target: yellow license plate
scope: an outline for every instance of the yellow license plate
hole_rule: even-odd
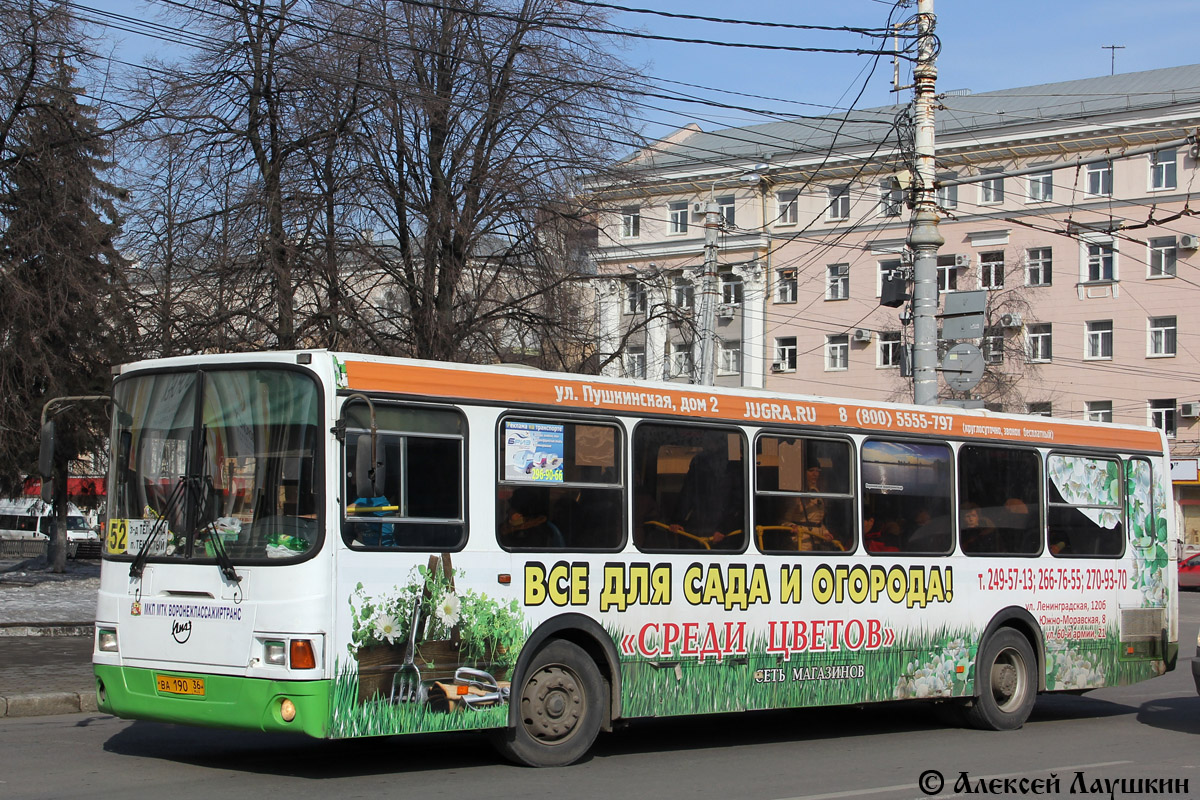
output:
[[[158,691],[174,694],[197,696],[205,696],[205,680],[201,678],[193,678],[156,674],[155,678]]]

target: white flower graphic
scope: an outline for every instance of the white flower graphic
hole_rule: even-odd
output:
[[[447,594],[436,609],[436,615],[439,622],[446,627],[451,627],[459,620],[460,600],[455,594]]]
[[[399,621],[394,617],[388,614],[381,612],[373,621],[374,632],[377,638],[386,639],[389,644],[393,644],[395,639],[400,636],[400,632]]]

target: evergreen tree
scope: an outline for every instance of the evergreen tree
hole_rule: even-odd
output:
[[[131,321],[121,319],[120,295],[123,262],[113,242],[121,222],[114,204],[118,191],[102,179],[108,153],[107,137],[98,122],[96,109],[81,102],[81,90],[73,85],[76,71],[60,51],[48,63],[40,81],[35,81],[10,129],[0,166],[0,389],[0,487],[9,495],[19,490],[23,476],[35,472],[40,416],[44,402],[55,397],[109,393],[111,364],[119,358],[120,330]],[[67,456],[96,451],[104,434],[103,409],[98,406],[68,410],[60,430],[56,483],[60,517],[65,515]],[[61,523],[51,548],[55,570],[62,571],[65,557],[65,531]]]

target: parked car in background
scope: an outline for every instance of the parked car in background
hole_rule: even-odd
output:
[[[1180,560],[1178,567],[1178,582],[1180,589],[1193,589],[1200,588],[1200,553],[1196,553],[1184,559]]]
[[[49,540],[55,524],[52,507],[38,498],[0,499],[0,540]],[[72,556],[82,552],[99,554],[100,538],[98,530],[88,523],[82,510],[72,504],[68,506],[67,535],[68,555]]]

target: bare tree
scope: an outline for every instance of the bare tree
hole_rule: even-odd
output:
[[[397,286],[408,334],[400,339],[374,339],[376,349],[442,360],[485,360],[503,349],[496,331],[515,321],[521,337],[538,328],[545,342],[565,320],[542,296],[564,290],[578,278],[577,263],[562,258],[563,232],[586,219],[585,210],[564,203],[575,194],[575,177],[602,169],[612,155],[607,130],[626,127],[628,116],[621,92],[629,71],[605,54],[596,35],[584,32],[597,26],[587,6],[537,0],[514,3],[468,0],[429,6],[385,0],[370,0],[361,7],[369,29],[379,38],[369,106],[360,143],[369,167],[366,192],[381,235],[392,246],[367,250],[365,259]]]
[[[144,90],[160,110],[157,126],[166,118],[186,127],[189,145],[204,162],[212,208],[207,219],[222,222],[211,229],[210,245],[219,243],[223,226],[248,221],[259,233],[237,241],[223,239],[229,249],[211,267],[219,285],[228,289],[230,278],[261,274],[267,281],[239,282],[227,310],[238,316],[225,317],[226,345],[294,347],[305,343],[309,322],[296,314],[327,315],[327,309],[313,310],[313,264],[328,264],[336,258],[314,241],[313,174],[320,178],[319,164],[338,152],[337,143],[356,117],[361,57],[335,58],[329,53],[343,54],[357,42],[322,12],[338,6],[292,0],[233,2],[203,0],[184,12],[188,25],[207,32],[215,45],[186,62],[172,67],[170,80],[158,80]],[[266,297],[247,291],[251,286],[265,288]],[[335,236],[326,223],[318,229],[327,237]],[[318,169],[303,176],[305,167]]]

